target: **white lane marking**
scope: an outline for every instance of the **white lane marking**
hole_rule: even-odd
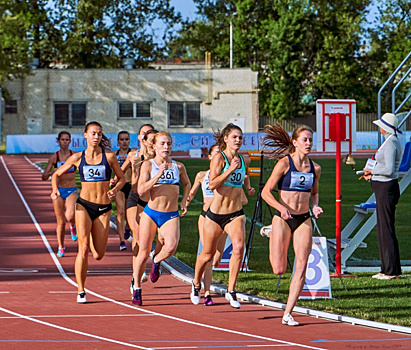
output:
[[[315,347],[307,345],[284,341],[277,339],[265,337],[243,332],[228,329],[209,325],[196,322],[151,311],[144,309],[139,309],[141,312],[153,315],[155,315],[172,320],[181,322],[197,326],[215,330],[233,334],[236,334],[269,341],[276,342],[287,345],[291,345],[316,350],[324,350],[324,348]],[[4,161],[3,157],[1,157],[2,162],[12,182],[24,204],[39,233],[42,238],[44,243],[53,259],[53,260],[62,276],[67,282],[77,287],[77,284],[68,277],[63,269],[51,248],[46,238],[19,189],[8,169]],[[125,304],[116,300],[109,298],[87,289],[85,289],[86,293],[97,297],[112,303],[135,310],[135,306]],[[27,157],[25,158],[31,163]]]
[[[95,315],[82,315],[77,314],[73,315],[31,315],[26,317],[37,318],[74,318],[103,317],[149,317],[152,315],[132,314],[119,314],[103,315],[99,314]],[[0,317],[0,319],[18,319],[21,317],[11,316],[2,316],[4,317]]]
[[[46,322],[29,317],[0,307],[0,311],[11,314],[20,318],[21,318],[37,323],[54,328],[62,330],[80,335],[106,341],[109,342],[117,344],[140,349],[149,350],[149,348],[147,348],[132,344],[114,340],[115,339],[106,338],[72,329],[60,326],[47,322]]]
[[[239,345],[230,345],[226,347],[233,348],[237,348],[235,347],[242,348],[253,348],[272,347],[277,347],[294,346],[291,344],[274,344],[260,345],[262,344],[256,345],[248,345],[243,344]],[[186,346],[184,347],[155,347],[151,349],[154,350],[170,350],[189,349],[196,349],[203,348],[203,346]],[[222,347],[217,345],[215,346],[206,346],[206,348],[220,348]],[[236,343],[234,340],[232,343]]]

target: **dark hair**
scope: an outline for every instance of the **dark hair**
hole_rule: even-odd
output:
[[[102,138],[99,144],[99,145],[102,149],[110,151],[112,146],[110,141],[102,132]],[[102,129],[102,127],[100,123],[96,121],[92,121],[88,123],[87,123],[85,127],[84,133],[86,133],[88,130],[90,126],[95,126],[100,127],[101,131]]]
[[[209,149],[208,154],[212,154],[210,153],[212,152],[214,148],[219,147],[217,144],[213,144]]]
[[[71,141],[71,134],[67,131],[61,131],[58,135],[56,139],[58,140],[56,141],[60,140],[61,136],[64,135],[68,135],[68,136]]]
[[[148,127],[146,126],[151,127],[149,128],[153,130],[155,129],[153,125],[148,123],[145,124],[141,125],[143,126],[140,126],[138,134],[140,134],[141,130],[143,127]]]
[[[121,134],[127,134],[130,138],[130,135],[128,131],[120,131],[118,134],[117,140],[118,140]]]
[[[148,135],[153,134],[159,133],[158,132],[158,131],[154,129],[149,129],[145,134],[142,139],[145,141],[147,141]]]
[[[213,135],[216,140],[216,145],[220,146],[219,147],[219,149],[222,153],[226,148],[226,144],[224,140],[224,137],[229,135],[230,134],[232,130],[239,130],[242,134],[242,131],[240,127],[232,123],[230,123],[220,131],[219,129]]]
[[[293,153],[296,150],[293,144],[293,140],[297,140],[301,132],[306,131],[310,131],[313,135],[313,129],[306,125],[302,125],[294,129],[291,138],[288,134],[280,124],[273,125],[266,125],[265,128],[266,136],[262,140],[262,144],[264,148],[268,147],[277,149],[267,152],[273,157],[281,157],[285,155]]]

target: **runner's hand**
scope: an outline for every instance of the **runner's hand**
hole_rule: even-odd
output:
[[[54,190],[53,190],[50,196],[52,200],[56,200],[60,195],[60,191],[59,193],[58,189]]]

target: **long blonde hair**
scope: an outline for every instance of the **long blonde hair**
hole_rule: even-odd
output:
[[[274,157],[282,157],[288,154],[295,152],[295,148],[293,144],[293,140],[297,140],[301,132],[306,131],[310,131],[313,135],[313,129],[306,125],[302,125],[295,128],[290,138],[288,134],[280,124],[274,125],[266,125],[265,128],[266,136],[264,136],[262,140],[262,144],[264,148],[276,148],[266,153]]]

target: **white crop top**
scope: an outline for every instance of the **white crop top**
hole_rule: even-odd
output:
[[[180,181],[180,176],[178,167],[176,162],[172,160],[172,166],[166,170],[164,172],[160,178],[156,183],[157,184],[169,184],[178,185]],[[154,160],[155,159],[150,159],[152,166],[150,177],[151,178],[155,177],[159,171],[159,167]]]
[[[202,183],[202,187],[203,197],[214,197],[214,193],[213,192],[209,187],[209,178],[210,170],[208,170],[205,175],[205,177]]]

